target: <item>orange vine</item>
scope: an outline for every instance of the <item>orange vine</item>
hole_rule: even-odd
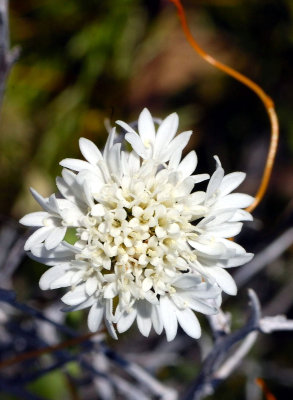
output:
[[[277,400],[275,396],[270,392],[265,382],[262,378],[256,378],[255,381],[257,385],[261,388],[265,396],[266,400]]]
[[[251,212],[255,209],[262,199],[266,191],[271,175],[276,154],[279,136],[279,128],[278,119],[273,101],[263,90],[260,86],[244,75],[232,68],[218,61],[203,50],[198,44],[192,35],[187,22],[184,9],[180,0],[169,0],[176,6],[183,31],[188,41],[193,48],[203,59],[216,68],[231,76],[252,90],[262,101],[266,109],[270,121],[271,133],[270,143],[265,166],[261,181],[253,203],[247,208],[247,211]]]

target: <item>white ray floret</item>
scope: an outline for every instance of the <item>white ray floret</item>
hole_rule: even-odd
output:
[[[175,137],[178,127],[178,116],[174,113],[159,123],[157,130],[149,110],[144,109],[138,118],[138,134],[126,123],[118,121],[126,132],[125,139],[132,147],[132,152],[123,151],[122,135],[118,137],[112,128],[103,153],[89,140],[80,138],[80,149],[86,161],[75,159],[65,159],[60,163],[64,168],[61,178],[57,178],[58,195],[45,199],[32,192],[45,211],[27,215],[21,221],[24,225],[40,227],[28,240],[26,247],[31,257],[50,266],[40,279],[40,287],[44,290],[60,288],[69,288],[62,300],[67,306],[68,311],[89,308],[88,325],[91,331],[98,330],[103,319],[112,337],[117,338],[115,326],[119,333],[127,331],[135,321],[141,334],[148,337],[152,328],[158,335],[165,329],[167,340],[174,339],[179,325],[191,337],[198,338],[202,332],[195,313],[212,314],[217,312],[221,302],[221,291],[236,295],[236,285],[226,268],[242,265],[252,257],[239,245],[227,239],[238,234],[242,227],[242,221],[251,219],[251,215],[242,209],[252,202],[252,197],[244,194],[230,193],[243,181],[245,174],[237,172],[224,176],[224,171],[216,156],[216,170],[210,179],[206,191],[196,191],[196,184],[210,178],[208,174],[193,174],[197,164],[197,156],[193,150],[181,160],[182,150],[186,145],[191,133],[185,132]],[[67,227],[75,228],[76,242],[72,245],[63,240]]]
[[[122,121],[117,121],[117,124],[123,127],[126,132],[125,139],[130,143],[137,154],[144,159],[152,158],[162,163],[168,161],[175,151],[182,151],[188,142],[193,131],[187,131],[182,133],[175,138],[178,127],[179,121],[178,115],[175,113],[171,114],[161,122],[156,133],[154,122],[149,110],[145,108],[141,113],[138,120],[138,133],[129,125]]]

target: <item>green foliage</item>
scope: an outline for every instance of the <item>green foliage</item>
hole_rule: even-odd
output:
[[[33,384],[28,385],[28,389],[29,389],[35,394],[43,397],[49,399],[59,400],[63,400],[68,398],[68,393],[66,376],[63,370],[58,369],[58,370],[49,373],[40,378],[32,383]]]

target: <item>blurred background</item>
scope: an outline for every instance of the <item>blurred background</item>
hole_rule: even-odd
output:
[[[269,142],[269,123],[264,107],[258,98],[244,86],[205,63],[190,47],[183,34],[173,5],[166,0],[10,0],[10,27],[12,44],[21,46],[21,56],[11,71],[1,112],[0,129],[0,203],[2,234],[11,231],[11,249],[18,234],[25,232],[16,222],[25,213],[38,210],[29,192],[31,185],[45,197],[55,191],[55,177],[61,173],[60,160],[66,157],[79,157],[78,140],[81,136],[93,140],[101,149],[106,139],[105,118],[113,125],[118,118],[128,122],[135,121],[143,108],[148,107],[154,116],[162,118],[175,111],[179,114],[181,131],[191,129],[195,132],[185,152],[196,149],[199,159],[198,173],[214,171],[214,154],[219,155],[226,173],[239,170],[248,173],[241,191],[254,195],[260,182]],[[184,4],[192,32],[199,43],[207,52],[253,79],[274,99],[280,120],[281,134],[279,150],[270,185],[264,200],[254,213],[255,221],[247,225],[238,240],[248,251],[256,253],[266,248],[292,226],[293,216],[293,120],[292,116],[293,90],[292,57],[293,30],[292,25],[293,4],[291,0],[185,0]],[[251,400],[261,400],[265,395],[254,389],[254,378],[262,377],[278,400],[293,397],[293,344],[291,332],[260,337],[250,356],[239,370],[220,387],[212,399],[247,399],[247,393],[259,393]],[[223,309],[232,313],[233,324],[237,327],[244,321],[248,287],[255,288],[266,313],[285,313],[293,319],[293,289],[292,248],[288,244],[277,258],[273,257],[262,270],[240,288],[239,297],[227,300]],[[185,344],[162,366],[151,360],[153,349],[164,344],[167,353],[172,354],[172,343],[167,345],[164,338],[142,339],[135,328],[111,345],[151,370],[163,381],[180,389],[189,384],[198,372],[201,349],[195,342],[182,335]],[[46,268],[23,257],[12,278],[12,285],[21,301],[32,301],[37,308],[61,298],[56,292],[42,294],[38,287],[38,279]],[[71,399],[66,385],[62,384],[62,371],[31,385],[32,392],[44,395],[50,400]],[[67,315],[67,323],[81,330],[85,329],[83,313]],[[1,400],[15,398],[4,394]],[[2,250],[2,259],[8,258]]]

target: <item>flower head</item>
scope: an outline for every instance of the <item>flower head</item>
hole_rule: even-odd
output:
[[[41,277],[40,286],[44,290],[66,287],[70,290],[61,298],[69,310],[76,310],[90,307],[88,318],[89,330],[97,331],[103,318],[112,337],[117,337],[114,323],[119,333],[128,330],[135,320],[141,333],[147,337],[152,327],[159,334],[165,329],[167,339],[171,340],[176,336],[178,323],[187,334],[195,338],[200,337],[200,326],[194,311],[206,314],[216,314],[221,301],[221,291],[236,295],[236,284],[225,269],[243,264],[252,258],[242,247],[227,239],[240,233],[243,220],[251,220],[251,215],[241,209],[251,204],[253,197],[244,194],[230,193],[244,180],[245,174],[238,171],[225,176],[220,162],[216,156],[216,169],[211,178],[206,174],[192,175],[198,163],[194,150],[182,159],[182,152],[192,132],[184,132],[175,137],[178,126],[178,116],[174,112],[160,123],[157,131],[152,116],[145,108],[138,118],[138,134],[127,124],[121,121],[116,122],[126,130],[125,138],[117,137],[114,128],[110,134],[102,154],[92,141],[80,138],[80,149],[86,161],[67,158],[60,163],[63,167],[62,178],[57,178],[58,194],[45,199],[34,191],[33,195],[45,211],[28,214],[19,221],[25,225],[39,227],[28,240],[25,246],[31,257],[51,266]],[[75,228],[76,242],[72,245],[64,239],[67,228]],[[196,190],[196,184],[209,179],[206,192]],[[132,151],[128,152],[121,149],[123,139],[130,143]]]

